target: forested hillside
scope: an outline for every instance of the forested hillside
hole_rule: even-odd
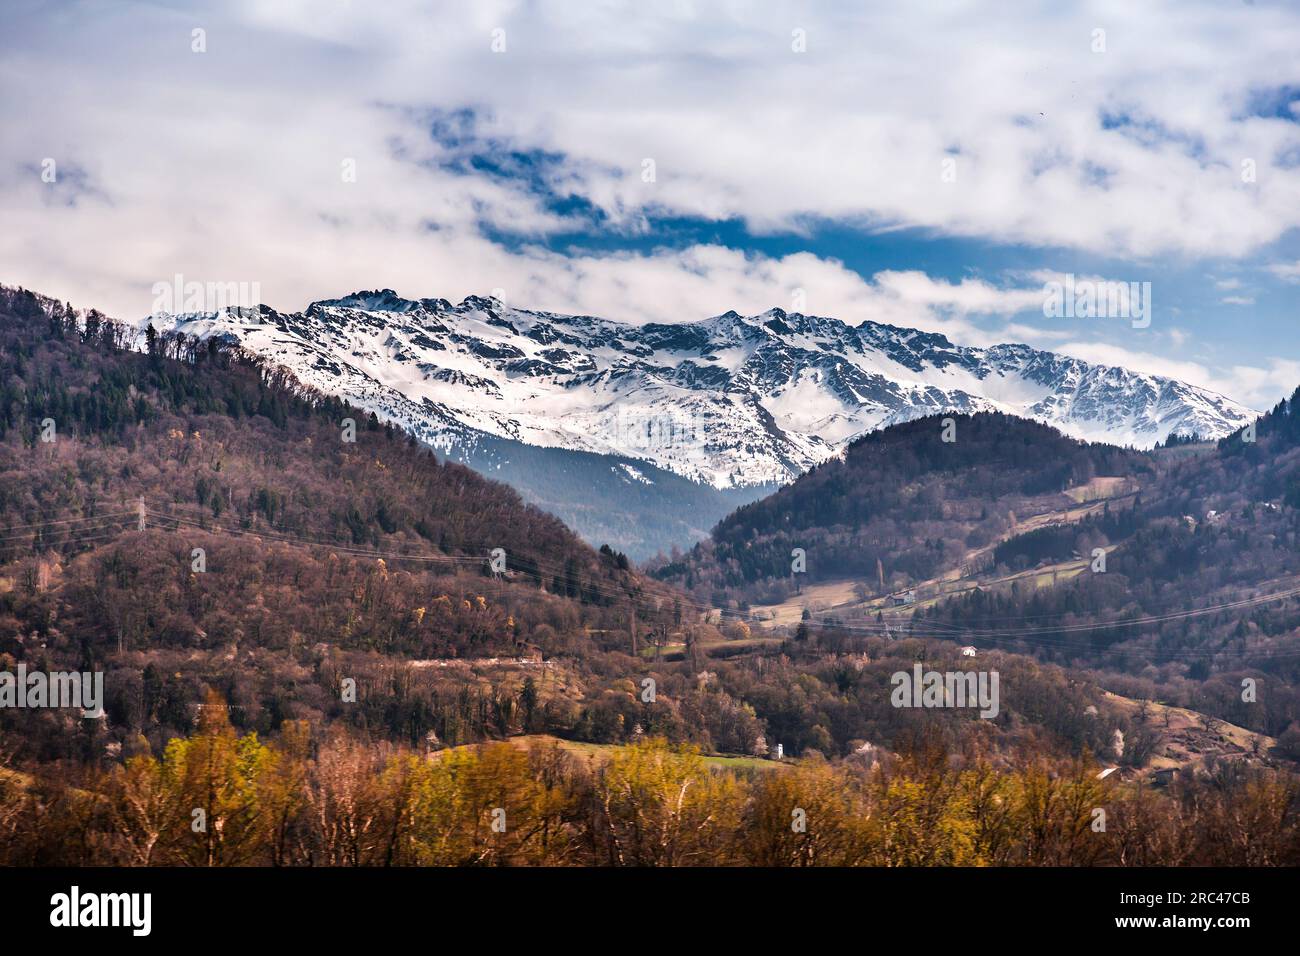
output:
[[[1141,453],[1069,439],[1048,426],[1001,414],[927,417],[870,434],[848,446],[842,458],[820,465],[768,498],[742,507],[718,524],[709,538],[686,555],[658,567],[656,575],[721,604],[730,599],[754,600],[788,594],[803,583],[857,577],[887,590],[929,577],[964,561],[968,551],[999,539],[1014,523],[1016,513],[1031,513],[1066,490],[1101,476],[1144,475],[1153,467]],[[792,549],[803,548],[808,560],[801,578],[792,573]],[[952,421],[951,441],[944,441],[945,421]]]
[[[108,721],[94,746],[161,747],[169,736],[190,729],[207,687],[229,701],[236,726],[267,732],[289,718],[338,715],[391,735],[419,738],[431,729],[456,741],[479,739],[500,710],[523,706],[518,692],[458,683],[439,694],[415,696],[383,662],[593,654],[622,641],[634,613],[650,627],[672,610],[667,589],[632,572],[625,557],[589,548],[552,516],[522,503],[515,492],[435,455],[337,401],[294,392],[236,351],[151,338],[148,355],[126,350],[127,331],[92,311],[79,319],[71,308],[19,290],[0,292],[0,605],[0,663],[107,669]],[[61,734],[55,716],[3,711],[0,726],[23,724],[23,752],[47,760],[91,745],[85,734]],[[340,708],[338,682],[349,675],[360,683],[358,706]]]
[[[1240,432],[1192,455],[1153,453],[1153,469],[1127,511],[1009,539],[998,551],[1025,553],[1034,564],[1062,560],[1100,543],[1108,547],[1104,573],[1080,573],[1043,588],[1019,581],[1007,587],[976,588],[917,610],[912,627],[922,633],[950,633],[962,639],[1033,653],[1046,660],[1097,669],[1111,687],[1133,696],[1169,699],[1272,734],[1282,733],[1300,718],[1300,500],[1300,391],[1258,420],[1253,434]],[[1242,680],[1265,681],[1269,691],[1243,701]]]
[[[0,546],[0,653],[4,664],[106,670],[107,721],[71,724],[57,713],[0,713],[0,728],[20,729],[19,761],[160,753],[169,739],[193,729],[209,691],[224,700],[236,730],[276,734],[286,721],[341,722],[391,740],[436,747],[540,731],[609,745],[653,733],[728,753],[761,754],[779,742],[789,753],[849,754],[865,740],[891,747],[931,719],[888,706],[888,675],[937,651],[839,634],[755,635],[756,644],[726,640],[749,632],[742,618],[710,623],[709,607],[636,573],[611,549],[591,550],[552,517],[522,504],[514,492],[434,455],[335,401],[295,392],[239,351],[183,339],[152,338],[145,354],[126,350],[126,331],[106,319],[20,291],[6,290],[0,320],[4,389],[0,396],[0,512],[5,530]],[[1010,751],[1022,745],[1025,725],[1045,731],[1052,746],[1075,752],[1103,747],[1122,720],[1085,720],[1097,690],[1064,693],[1064,676],[1007,659],[1008,679],[1031,688],[1006,704],[995,746]],[[943,735],[960,746],[975,724],[944,719]],[[1020,453],[989,430],[989,461]],[[936,459],[910,465],[951,481]],[[341,700],[341,681],[357,683],[356,701]],[[343,440],[348,418],[356,419],[355,442]],[[654,679],[658,692],[645,699],[641,680]],[[489,563],[500,547],[505,568]]]
[[[994,415],[952,416],[954,442],[943,441],[943,418],[925,419],[866,437],[849,448],[844,460],[823,466],[768,499],[737,510],[691,553],[658,567],[657,575],[745,614],[758,603],[800,603],[800,590],[828,580],[853,582],[855,598],[812,615],[856,634],[908,634],[1015,651],[1092,672],[1102,685],[1133,697],[1170,700],[1273,735],[1285,733],[1300,715],[1300,493],[1300,396],[1299,392],[1245,430],[1212,445],[1176,441],[1149,453],[1076,443],[1043,426]],[[1243,701],[1242,680],[1266,684],[1267,692]],[[806,551],[806,572],[793,573],[791,554],[796,547]]]

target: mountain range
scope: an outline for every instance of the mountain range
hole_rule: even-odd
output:
[[[158,331],[233,343],[290,373],[304,385],[374,412],[449,456],[518,486],[527,499],[552,509],[590,540],[605,539],[638,558],[673,544],[689,545],[726,513],[840,453],[849,442],[871,431],[939,412],[1001,412],[1044,422],[1075,438],[1148,448],[1172,434],[1218,439],[1254,418],[1252,410],[1217,393],[1182,382],[1013,344],[982,348],[959,346],[940,334],[865,321],[857,324],[776,309],[746,317],[733,311],[702,321],[634,326],[600,318],[514,308],[492,297],[407,299],[384,289],[315,302],[299,313],[282,313],[265,306],[178,315],[156,314],[145,320]]]

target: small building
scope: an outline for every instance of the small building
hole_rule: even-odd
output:
[[[1152,778],[1152,785],[1159,787],[1167,786],[1174,780],[1178,773],[1178,768],[1162,768],[1154,771]]]
[[[914,604],[916,599],[915,591],[910,589],[905,592],[898,594],[892,595],[892,602],[893,606],[904,606]]]
[[[768,755],[770,759],[779,761],[783,759],[783,744],[778,743],[770,749]]]
[[[852,758],[858,761],[871,769],[877,768],[881,763],[886,751],[882,748],[868,741],[864,741],[852,751]]]
[[[516,642],[517,658],[520,663],[537,664],[542,662],[543,658],[542,649],[538,646],[524,641]]]
[[[973,646],[965,646],[961,648],[962,657],[975,657],[977,653],[977,649]]]

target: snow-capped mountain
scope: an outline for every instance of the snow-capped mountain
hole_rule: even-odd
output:
[[[444,299],[406,299],[386,289],[316,302],[299,314],[235,308],[212,314],[150,317],[155,329],[202,337],[219,336],[290,370],[303,383],[373,411],[437,447],[462,446],[480,436],[631,459],[723,490],[790,480],[867,431],[936,412],[996,410],[1039,420],[1079,438],[1148,447],[1172,433],[1213,438],[1229,433],[1254,418],[1254,412],[1224,396],[1174,380],[1080,360],[1019,345],[974,348],[955,345],[942,335],[867,322],[857,325],[775,309],[750,317],[731,312],[698,322],[633,326],[602,319],[510,308],[494,298],[470,297],[456,305]],[[620,465],[628,481],[652,481],[633,466]]]

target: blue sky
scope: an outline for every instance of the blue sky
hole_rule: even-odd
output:
[[[453,298],[499,290],[512,305],[603,315],[632,322],[688,320],[806,302],[806,312],[937,330],[969,345],[1011,340],[1187,380],[1263,408],[1300,384],[1300,56],[1300,10],[1283,3],[1178,3],[1006,4],[417,2],[140,3],[14,1],[0,11],[0,211],[0,278],[132,318],[147,313],[157,281],[257,282],[266,303],[285,310],[361,288],[391,287],[407,295]],[[1064,274],[1151,284],[1152,324],[1143,329],[1121,319],[1047,319],[1042,310],[1044,281]]]

